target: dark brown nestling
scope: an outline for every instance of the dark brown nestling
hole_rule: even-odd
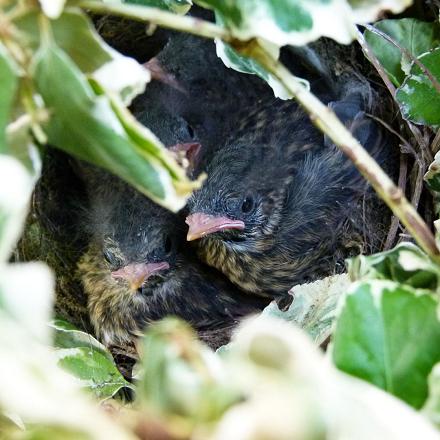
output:
[[[202,189],[195,193],[190,202],[190,214],[186,220],[189,227],[187,240],[196,240],[199,256],[208,264],[220,270],[237,285],[252,294],[274,297],[286,294],[293,285],[328,275],[337,271],[336,265],[354,249],[359,254],[365,241],[365,230],[371,222],[373,208],[377,202],[366,182],[348,159],[312,125],[308,117],[295,103],[271,101],[244,118],[239,127],[214,157],[207,169],[208,178]],[[393,159],[392,147],[387,143],[380,125],[366,115],[364,111],[371,108],[370,94],[360,90],[331,105],[353,134],[381,164]],[[381,213],[377,212],[376,223]],[[370,242],[376,239],[370,235]]]
[[[78,264],[78,276],[82,281],[88,300],[88,311],[97,336],[105,345],[125,345],[137,337],[149,323],[170,315],[178,316],[191,324],[208,343],[215,348],[227,341],[231,331],[241,317],[260,310],[267,303],[244,294],[221,274],[199,262],[179,247],[185,242],[183,220],[170,212],[158,206],[117,178],[88,165],[81,165],[85,182],[90,190],[90,210],[86,222],[91,238],[89,246]]]

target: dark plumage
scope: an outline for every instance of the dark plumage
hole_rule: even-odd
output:
[[[356,252],[360,252],[365,240],[365,230],[372,224],[371,210],[377,203],[366,182],[347,158],[312,125],[307,115],[293,102],[280,102],[271,100],[245,117],[220,150],[214,156],[207,169],[208,179],[202,189],[195,193],[190,203],[191,215],[186,219],[189,225],[188,240],[198,239],[198,253],[204,261],[222,271],[236,284],[250,293],[271,296],[283,295],[295,284],[330,274],[336,270],[334,266],[350,253],[350,248],[357,247]],[[363,113],[373,107],[367,84],[363,87],[331,105],[355,136],[380,163],[390,161],[393,155],[379,125]],[[380,212],[375,211],[376,233],[368,237],[373,247],[375,239],[380,238]],[[367,212],[361,206],[366,202]]]
[[[81,165],[85,183],[89,189],[90,209],[85,223],[91,237],[89,248],[78,263],[78,276],[82,281],[88,300],[89,315],[97,336],[107,345],[123,345],[133,340],[148,323],[170,315],[175,315],[187,321],[213,346],[218,346],[228,340],[231,329],[241,317],[259,310],[264,306],[265,302],[250,298],[241,292],[222,275],[198,262],[194,257],[181,251],[180,246],[184,240],[182,219],[159,207],[118,179],[93,167]]]

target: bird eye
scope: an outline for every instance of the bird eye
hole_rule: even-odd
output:
[[[172,248],[172,241],[169,236],[166,236],[164,247],[164,250],[166,254],[169,254],[171,252]]]
[[[192,125],[187,124],[187,129],[188,133],[191,138],[194,138],[194,129],[190,126]]]
[[[104,249],[103,252],[103,256],[107,263],[112,264],[114,262],[114,258],[112,254],[108,249]]]
[[[254,200],[251,196],[247,196],[243,201],[241,208],[241,211],[246,214],[252,211],[254,207]]]

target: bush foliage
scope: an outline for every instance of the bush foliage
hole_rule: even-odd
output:
[[[151,75],[142,65],[110,48],[97,33],[86,13],[109,13],[216,39],[218,54],[228,66],[245,73],[259,75],[283,98],[294,96],[316,117],[317,125],[343,149],[347,133],[336,118],[322,119],[321,104],[309,91],[305,82],[286,73],[277,59],[282,45],[303,45],[325,36],[345,45],[357,39],[393,94],[412,139],[399,134],[403,146],[414,152],[420,176],[424,175],[438,213],[439,167],[437,126],[440,121],[440,35],[437,10],[432,9],[431,21],[422,21],[414,8],[405,16],[384,19],[369,25],[386,11],[399,15],[409,6],[409,0],[294,0],[198,0],[198,5],[215,11],[216,25],[186,16],[193,3],[189,0],[84,1],[74,0],[6,0],[0,3],[0,288],[0,434],[5,438],[177,438],[248,439],[385,438],[389,439],[438,438],[440,421],[440,323],[439,319],[440,267],[437,245],[423,221],[409,222],[411,212],[390,195],[386,180],[377,178],[375,188],[421,246],[406,242],[377,255],[356,257],[348,263],[348,274],[293,288],[295,300],[287,312],[271,304],[261,315],[242,324],[231,343],[215,353],[195,340],[192,330],[183,323],[170,318],[151,327],[140,344],[141,355],[134,384],[127,382],[117,369],[110,353],[99,341],[62,321],[52,320],[53,276],[41,263],[14,264],[7,262],[24,225],[32,191],[41,169],[40,147],[48,143],[73,155],[108,169],[169,210],[178,211],[201,181],[192,181],[156,136],[133,117],[126,107],[147,85]],[[364,174],[371,179],[379,172],[369,157]],[[332,338],[325,356],[316,346]],[[123,403],[126,394],[135,394],[133,404]]]

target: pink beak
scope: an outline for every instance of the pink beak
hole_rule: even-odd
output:
[[[134,291],[138,290],[150,276],[162,270],[169,269],[170,265],[166,262],[159,262],[157,263],[140,263],[130,264],[126,266],[111,273],[112,277],[116,279],[123,279],[129,282],[130,288]]]
[[[225,230],[229,230],[233,229],[242,230],[245,228],[244,222],[240,220],[233,220],[227,217],[214,216],[203,213],[195,213],[188,216],[185,221],[190,226],[187,235],[187,241],[192,241],[213,233]]]

